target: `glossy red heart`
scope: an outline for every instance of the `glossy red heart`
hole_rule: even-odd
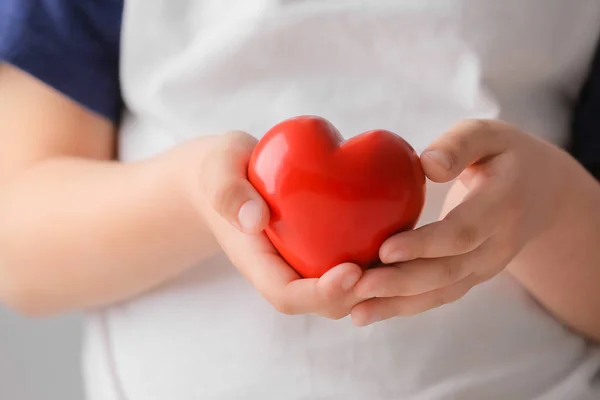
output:
[[[352,262],[366,268],[378,263],[379,248],[386,239],[395,233],[414,228],[423,208],[425,197],[425,179],[418,155],[406,141],[396,134],[383,130],[373,130],[344,141],[338,130],[328,120],[313,116],[302,116],[287,120],[273,127],[258,143],[251,157],[248,173],[250,181],[268,203],[271,211],[271,219],[266,233],[283,258],[304,278],[317,278],[339,263]]]

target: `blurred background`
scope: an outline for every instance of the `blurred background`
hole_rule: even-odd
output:
[[[82,400],[83,396],[80,369],[79,351],[81,343],[81,316],[75,315],[44,319],[29,319],[18,316],[0,306],[0,399],[5,400]]]

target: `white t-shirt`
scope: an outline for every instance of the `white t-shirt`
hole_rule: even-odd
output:
[[[501,118],[559,144],[566,140],[570,108],[586,74],[600,29],[600,1],[590,0],[128,0],[124,15],[121,81],[128,110],[120,136],[120,155],[126,161],[143,159],[194,136],[242,129],[258,136],[281,120],[300,114],[316,114],[331,120],[346,137],[374,128],[389,129],[402,135],[419,151],[458,120],[468,117]],[[364,328],[355,328],[348,319],[332,321],[313,316],[286,316],[277,313],[233,267],[222,253],[148,294],[91,314],[87,325],[84,366],[90,400],[426,400],[443,399],[506,400],[600,400],[600,351],[556,322],[506,273],[474,289],[462,300],[415,317],[394,319]],[[423,223],[436,219],[448,185],[430,185]]]

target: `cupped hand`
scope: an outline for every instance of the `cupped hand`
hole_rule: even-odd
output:
[[[535,237],[552,226],[568,185],[564,167],[567,155],[561,150],[501,121],[489,120],[468,120],[458,124],[428,147],[421,155],[421,161],[427,177],[435,182],[449,182],[458,177],[448,197],[441,220],[391,237],[380,248],[380,258],[385,265],[368,271],[354,289],[355,295],[366,300],[352,309],[352,317],[356,325],[362,326],[393,317],[418,314],[460,299],[474,286],[488,280],[501,272],[520,251]]]
[[[338,319],[348,315],[353,306],[361,300],[354,295],[352,289],[362,276],[362,269],[355,264],[347,263],[335,267],[318,279],[304,279],[282,259],[263,231],[269,221],[269,209],[265,202],[247,179],[247,168],[251,153],[257,142],[250,134],[236,131],[214,137],[209,148],[202,152],[202,159],[200,173],[200,188],[198,200],[203,217],[227,256],[236,267],[264,297],[268,301],[279,311],[286,314],[315,314],[334,319]]]

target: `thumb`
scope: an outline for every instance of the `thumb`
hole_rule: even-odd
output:
[[[255,138],[246,133],[238,131],[232,131],[219,138],[212,151],[207,152],[201,168],[201,180],[206,201],[206,205],[239,230],[245,233],[252,234],[261,232],[269,222],[269,211],[268,206],[247,178],[247,170],[250,157],[257,142]]]
[[[487,120],[464,120],[454,126],[423,151],[420,158],[425,173],[429,179],[435,182],[448,182],[459,176],[465,169],[474,164],[486,161],[504,152],[508,149],[509,136],[512,131],[511,127],[501,121]]]

